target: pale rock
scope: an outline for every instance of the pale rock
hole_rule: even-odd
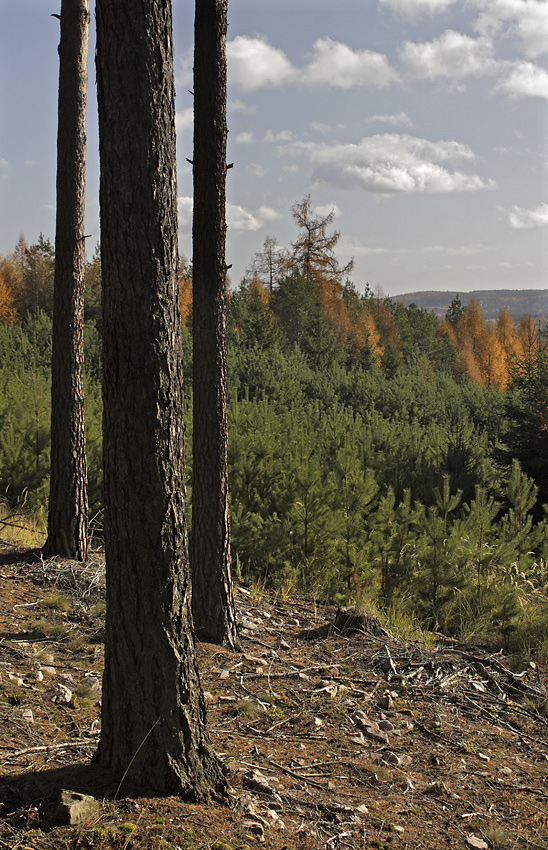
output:
[[[489,850],[489,846],[483,839],[479,838],[472,833],[467,836],[466,841],[469,847],[474,848],[474,850]]]
[[[85,683],[90,689],[96,693],[101,692],[101,680],[96,675],[86,674],[85,679]]]
[[[56,818],[59,822],[72,825],[81,824],[97,814],[99,808],[99,804],[97,800],[91,796],[67,790],[61,790],[58,801],[56,812]]]
[[[69,688],[59,682],[56,686],[55,693],[52,701],[60,705],[69,705],[72,701],[73,696],[72,692]]]
[[[22,718],[27,721],[27,722],[32,723],[34,722],[34,718],[32,710],[27,708],[22,711]]]
[[[275,793],[264,775],[260,770],[256,769],[246,773],[242,779],[242,783],[248,788],[252,790],[268,794],[272,794]]]
[[[242,823],[243,828],[249,832],[261,843],[265,842],[264,831],[264,826],[260,822],[253,820],[247,820]]]

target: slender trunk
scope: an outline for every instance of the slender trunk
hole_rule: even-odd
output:
[[[227,0],[197,0],[195,24],[194,109],[195,118],[194,133],[193,294],[193,345],[194,349],[193,402],[193,462],[191,559],[193,583],[192,604],[196,634],[201,639],[239,648],[231,579],[228,480],[227,367],[226,358],[226,301],[227,297],[225,248],[226,226],[225,212],[226,154],[226,54]]]
[[[88,0],[62,0],[61,21],[57,157],[57,199],[52,357],[51,466],[48,535],[43,552],[48,556],[59,555],[80,560],[86,558],[88,529],[87,475],[84,414],[83,367],[83,328],[85,249],[84,217],[85,213],[85,186],[87,53],[90,12]]]
[[[147,787],[199,801],[226,797],[226,779],[210,744],[205,724],[205,707],[197,670],[191,617],[184,470],[181,328],[178,304],[177,208],[171,0],[139,0],[130,4],[97,0],[97,63],[101,176],[100,187],[102,265],[103,269],[105,542],[107,573],[107,613],[101,737],[96,760]]]

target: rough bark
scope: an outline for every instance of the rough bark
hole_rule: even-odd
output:
[[[85,559],[87,550],[88,516],[83,376],[83,336],[85,245],[85,170],[86,136],[85,132],[88,35],[90,14],[88,0],[62,0],[61,21],[57,156],[57,192],[52,359],[51,466],[48,535],[44,550],[46,556],[60,555],[80,560]]]
[[[100,187],[103,288],[105,543],[107,570],[107,614],[101,738],[96,758],[102,765],[125,773],[139,783],[163,793],[176,793],[201,802],[226,795],[226,779],[210,745],[205,723],[205,707],[197,670],[191,615],[183,454],[183,419],[181,333],[177,294],[177,214],[171,4],[168,0],[140,0],[130,3],[97,0],[97,62],[101,174]]]
[[[195,22],[194,89],[194,146],[193,163],[194,185],[193,240],[193,460],[191,560],[193,587],[192,604],[196,634],[200,639],[239,648],[231,580],[228,478],[227,366],[226,357],[226,300],[227,296],[225,248],[226,230],[225,204],[227,123],[226,118],[226,56],[227,0],[197,0]]]

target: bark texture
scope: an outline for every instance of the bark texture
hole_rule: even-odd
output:
[[[97,0],[97,62],[101,174],[100,187],[103,284],[105,537],[107,569],[107,614],[101,738],[96,759],[103,765],[126,774],[144,786],[199,801],[226,795],[226,779],[210,746],[205,723],[205,708],[197,671],[191,615],[183,454],[183,418],[181,336],[177,291],[177,213],[171,3],[167,0],[135,0],[131,3]]]
[[[196,634],[200,639],[239,648],[232,589],[229,512],[226,334],[226,300],[227,296],[225,248],[226,230],[225,196],[227,123],[226,118],[226,58],[227,0],[197,0],[195,21],[194,88],[194,126],[193,297],[193,457],[191,558],[193,587],[192,604]]]
[[[47,557],[58,555],[80,560],[86,558],[88,529],[87,476],[84,413],[83,367],[83,336],[85,245],[85,188],[87,55],[90,13],[88,0],[62,0],[61,21],[57,156],[57,196],[52,357],[51,459],[48,535],[44,550]]]

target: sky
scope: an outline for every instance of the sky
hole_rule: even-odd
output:
[[[235,166],[227,172],[227,254],[232,285],[237,286],[268,236],[287,248],[298,236],[290,208],[309,194],[318,216],[334,211],[333,229],[341,233],[336,252],[342,265],[354,258],[351,279],[360,292],[367,286],[391,296],[415,291],[548,288],[548,0],[229,0],[228,61],[228,160]],[[22,232],[30,245],[42,234],[54,240],[59,21],[50,15],[59,11],[59,0],[0,0],[0,255],[12,251]],[[179,228],[180,252],[191,259],[192,173],[192,126],[193,0],[173,0],[177,105]],[[92,0],[89,64],[86,233],[89,255],[99,241],[98,142],[94,57],[94,4]]]

